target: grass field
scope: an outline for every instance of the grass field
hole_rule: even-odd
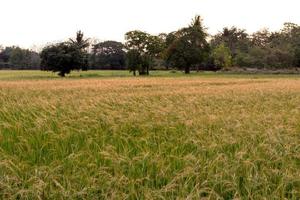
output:
[[[300,199],[300,76],[279,75],[229,75],[210,73],[203,73],[186,76],[180,73],[156,72],[150,77],[131,77],[128,72],[98,71],[75,73],[66,78],[58,78],[52,73],[28,71],[0,71],[0,199]]]

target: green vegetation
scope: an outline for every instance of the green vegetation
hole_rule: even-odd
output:
[[[40,61],[41,63],[40,55],[36,52],[31,50],[25,49],[20,48],[15,46],[2,48],[0,45],[0,69],[4,68],[5,69],[34,69],[39,70],[40,68]]]
[[[207,60],[209,53],[209,45],[206,39],[208,35],[205,30],[202,24],[202,20],[200,16],[196,16],[191,25],[185,28],[183,28],[172,34],[172,39],[171,44],[167,47],[166,54],[166,59],[169,66],[179,69],[183,69],[187,75],[190,73],[192,67],[194,68],[199,66]]]
[[[89,61],[90,66],[89,69],[94,69],[94,67],[98,66],[102,66],[103,69],[116,69],[114,70],[122,69],[126,69],[126,60],[125,62],[126,53],[124,50],[124,46],[121,42],[111,41],[106,41],[104,42],[100,42],[92,45],[92,50]]]
[[[215,48],[212,54],[214,61],[215,65],[224,69],[229,69],[232,65],[232,59],[230,49],[223,44],[220,44],[219,46]]]
[[[230,28],[226,27],[221,31],[214,35],[209,35],[207,28],[203,26],[202,17],[196,16],[190,25],[184,27],[169,33],[162,33],[155,35],[139,30],[135,30],[125,33],[125,43],[110,40],[101,42],[98,40],[85,39],[82,32],[78,32],[76,40],[71,40],[47,46],[39,53],[13,46],[4,48],[0,46],[0,69],[38,69],[55,71],[62,76],[69,73],[73,70],[103,69],[118,70],[122,70],[127,69],[135,75],[149,75],[151,70],[160,70],[164,69],[181,70],[188,74],[192,71],[217,71],[222,69],[235,71],[244,70],[262,69],[271,71],[280,69],[288,70],[300,68],[300,26],[289,22],[284,24],[281,30],[270,32],[267,28],[254,33],[249,34],[246,30],[235,27]]]
[[[131,75],[126,71],[101,71],[75,72],[63,79],[55,77],[54,73],[35,71],[0,71],[0,199],[187,199],[300,199],[300,159],[299,155],[300,81],[299,76],[281,75],[274,80],[274,75],[236,75],[217,73],[193,73],[191,77],[180,73],[156,71],[152,78],[117,77]]]
[[[239,78],[237,79],[246,78],[252,79],[273,78],[297,78],[300,76],[297,74],[285,74],[283,73],[279,74],[269,73],[261,74],[251,73],[253,74],[247,73],[242,73],[220,72],[210,72],[206,71],[202,72],[198,72],[192,71],[190,75],[186,76],[183,72],[177,71],[157,70],[151,72],[149,78],[162,77],[170,78],[174,77],[183,77],[187,78],[189,77],[194,78],[192,77],[205,78]],[[0,80],[6,81],[35,80],[50,80],[55,79],[59,80],[60,79],[55,73],[51,72],[46,72],[34,70],[0,70]],[[113,78],[124,78],[132,76],[129,71],[125,70],[92,70],[90,71],[73,71],[67,75],[65,80],[80,79],[93,79],[106,78],[104,79]]]
[[[127,51],[128,49],[127,56],[127,65],[131,73],[132,71],[135,77],[137,71],[138,71],[140,76],[141,75],[149,75],[149,71],[152,63],[153,63],[154,58],[159,58],[160,55],[164,49],[164,40],[159,36],[154,36],[142,31],[130,31],[125,34],[126,43],[125,44]]]
[[[89,45],[88,40],[83,40],[83,33],[79,30],[76,35],[76,40],[70,39],[69,42],[64,42],[53,45],[45,47],[41,53],[41,60],[42,70],[49,71],[58,72],[59,76],[63,77],[68,74],[73,70],[87,70],[88,64],[88,55],[86,50]]]

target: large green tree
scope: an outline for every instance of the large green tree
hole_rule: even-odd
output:
[[[201,20],[200,16],[196,16],[189,27],[183,28],[178,31],[174,33],[169,34],[167,38],[167,43],[169,43],[169,47],[167,48],[165,57],[168,65],[181,69],[185,69],[184,70],[186,74],[190,73],[191,67],[196,67],[202,64],[209,55],[209,45],[206,40],[208,35],[205,29],[202,24],[202,20]]]
[[[137,49],[132,49],[128,51],[126,55],[126,63],[130,72],[133,72],[133,75],[136,76],[136,71],[140,71],[138,72],[140,73],[142,67],[143,59],[140,53]]]
[[[88,41],[83,39],[83,34],[80,30],[79,32],[77,32],[76,40],[69,39],[70,41],[56,44],[48,46],[43,49],[41,53],[42,65],[42,70],[52,71],[54,72],[58,72],[58,75],[63,77],[67,74],[74,70],[86,70],[88,65],[88,56],[86,48],[88,47]]]
[[[91,54],[90,59],[90,63],[91,67],[96,68],[100,68],[104,67],[104,68],[108,67],[111,69],[124,69],[125,65],[126,54],[124,45],[122,43],[114,41],[104,41],[106,42],[101,42],[94,45],[93,45]]]
[[[149,71],[155,57],[156,58],[161,57],[161,53],[162,53],[165,47],[164,35],[162,34],[161,34],[157,36],[148,34],[148,33],[141,31],[135,30],[137,31],[131,31],[126,33],[125,36],[126,41],[125,45],[128,51],[134,52],[134,54],[138,53],[140,58],[142,58],[138,60],[140,61],[138,70],[140,75],[149,75]],[[129,59],[132,55],[130,53],[130,55],[126,57]],[[127,62],[128,64],[132,62]]]
[[[147,57],[146,58],[147,46],[147,42],[150,35],[150,34],[147,33],[142,31],[136,30],[135,31],[131,31],[126,33],[125,36],[125,41],[126,39],[125,45],[128,51],[129,51],[127,57],[127,64],[129,69],[136,69],[139,73],[141,75],[149,75],[149,64],[144,64],[148,62],[143,62]],[[133,57],[140,58],[135,61],[132,60]],[[135,74],[135,70],[130,70],[133,71]],[[134,65],[135,66],[131,66],[129,65]]]

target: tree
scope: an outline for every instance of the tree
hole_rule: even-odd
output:
[[[300,44],[299,47],[295,49],[294,58],[295,56],[295,60],[294,63],[295,61],[295,66],[298,67],[300,67]]]
[[[90,47],[89,46],[89,39],[84,39],[84,35],[82,31],[78,31],[76,34],[76,38],[75,40],[71,38],[70,37],[69,42],[71,45],[76,47],[82,51],[86,51],[86,48]]]
[[[80,30],[77,34],[76,41],[70,39],[70,42],[64,42],[48,46],[43,49],[41,53],[42,65],[42,70],[52,71],[55,72],[60,72],[57,74],[63,77],[67,74],[74,70],[87,69],[88,63],[88,57],[86,49],[88,46],[87,40],[83,40],[83,34]]]
[[[26,65],[25,58],[25,50],[24,52],[21,48],[17,47],[15,48],[13,48],[12,52],[10,54],[9,59],[9,63],[15,66],[24,66]]]
[[[285,39],[286,43],[290,44],[289,46],[291,50],[289,51],[292,52],[293,52],[293,65],[297,67],[300,67],[300,26],[296,24],[292,23],[286,23],[285,22],[284,27],[281,31],[281,33]]]
[[[147,49],[148,39],[150,35],[148,33],[136,30],[137,31],[131,31],[126,33],[125,36],[126,41],[125,45],[126,47],[129,51],[132,50],[129,56],[127,56],[127,59],[129,59],[129,61],[127,61],[128,67],[129,68],[136,68],[137,65],[137,61],[133,62],[130,61],[130,57],[131,58],[134,54],[136,58],[138,53],[140,59],[137,60],[141,62],[140,63],[138,63],[139,68],[138,66],[137,71],[138,69],[140,75],[149,75],[149,65],[145,65],[143,64],[148,62],[142,62],[144,60],[148,58],[146,55]],[[136,65],[135,67],[129,66],[130,63],[135,63]],[[144,57],[143,59],[141,58]]]
[[[235,27],[229,28],[224,28],[222,32],[214,36],[210,42],[213,49],[218,48],[222,44],[229,48],[231,53],[234,64],[239,67],[271,68],[287,68],[295,66],[298,66],[297,57],[297,49],[300,45],[300,29],[298,25],[291,23],[285,23],[283,29],[277,32],[270,32],[266,29],[263,29],[249,36],[244,30]]]
[[[93,45],[91,57],[91,66],[94,67],[98,66],[101,67],[108,67],[111,69],[123,69],[125,65],[126,55],[124,48],[125,48],[123,44],[119,42],[113,41],[104,41],[106,42],[101,42],[94,45]]]
[[[23,49],[19,47],[11,46],[13,47],[7,47],[0,52],[0,67],[8,68],[13,69],[39,69],[40,67],[40,58],[38,53],[31,50],[25,49]]]
[[[147,54],[153,58],[161,58],[162,56],[162,52],[165,50],[166,46],[165,40],[166,38],[165,34],[162,33],[157,36],[156,35],[152,35],[148,36],[147,40],[146,53]]]
[[[166,42],[170,43],[166,53],[166,60],[169,65],[177,68],[182,69],[183,68],[186,74],[190,73],[191,67],[196,67],[200,65],[208,58],[209,52],[209,46],[206,40],[208,35],[205,30],[205,29],[202,25],[202,21],[200,16],[196,16],[193,21],[189,27],[183,28],[176,32],[169,35]]]
[[[132,49],[128,51],[126,55],[126,59],[128,68],[130,72],[133,72],[133,75],[136,76],[136,71],[140,71],[140,69],[142,65],[142,58],[140,52],[136,49]]]
[[[216,49],[219,45],[223,44],[230,49],[231,55],[234,60],[238,53],[247,53],[251,44],[251,40],[250,42],[249,36],[244,29],[240,29],[236,27],[233,27],[229,28],[225,27],[222,32],[219,33],[212,37],[212,38],[211,42],[210,40],[211,48]]]
[[[12,50],[16,47],[7,47],[3,49],[0,53],[0,61],[1,61],[5,63],[9,62],[9,60]]]
[[[34,51],[30,51],[28,52],[30,56],[29,55],[30,60],[29,61],[29,65],[31,69],[40,69],[41,60],[40,55],[36,52]]]
[[[266,48],[269,44],[270,42],[270,38],[271,34],[268,29],[262,29],[262,30],[257,32],[253,34],[252,33],[251,39],[252,45],[257,46],[262,48]]]
[[[80,51],[83,58],[83,62],[82,67],[81,69],[85,71],[88,70],[88,56],[87,49],[90,45],[89,43],[89,39],[84,39],[84,34],[83,32],[79,30],[76,34],[76,38],[74,41],[71,37],[69,40],[70,45],[75,47],[76,48]]]
[[[136,30],[137,31],[131,31],[126,33],[125,36],[126,41],[125,45],[128,50],[135,50],[135,53],[139,53],[140,61],[139,74],[142,75],[149,75],[149,70],[153,62],[154,58],[160,58],[162,57],[162,53],[165,48],[164,34],[160,34],[157,36],[148,34],[148,33]]]
[[[213,50],[212,54],[214,61],[214,62],[217,67],[222,67],[220,68],[226,69],[230,68],[232,65],[232,58],[231,54],[230,49],[223,44],[222,44],[217,47],[217,48]]]
[[[68,74],[73,70],[77,70],[81,69],[81,66],[85,64],[84,59],[81,53],[78,49],[71,45],[65,42],[64,42],[53,45],[49,46],[48,46],[43,49],[41,53],[42,64],[42,70],[48,71],[59,72],[58,75],[63,77],[66,75],[64,74]]]

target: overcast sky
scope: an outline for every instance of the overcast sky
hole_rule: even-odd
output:
[[[1,21],[0,36],[0,44],[5,46],[10,45],[18,45],[22,47],[31,48],[34,44],[41,45],[51,41],[62,40],[74,35],[77,30],[82,30],[89,38],[98,38],[101,40],[112,40],[123,41],[125,32],[137,29],[145,31],[154,34],[173,31],[190,23],[191,19],[197,14],[201,15],[204,19],[204,24],[208,28],[208,32],[212,34],[222,30],[223,27],[234,25],[246,29],[251,33],[267,26],[271,30],[279,30],[284,22],[292,22],[300,24],[300,0],[104,0],[2,0],[0,6]]]

